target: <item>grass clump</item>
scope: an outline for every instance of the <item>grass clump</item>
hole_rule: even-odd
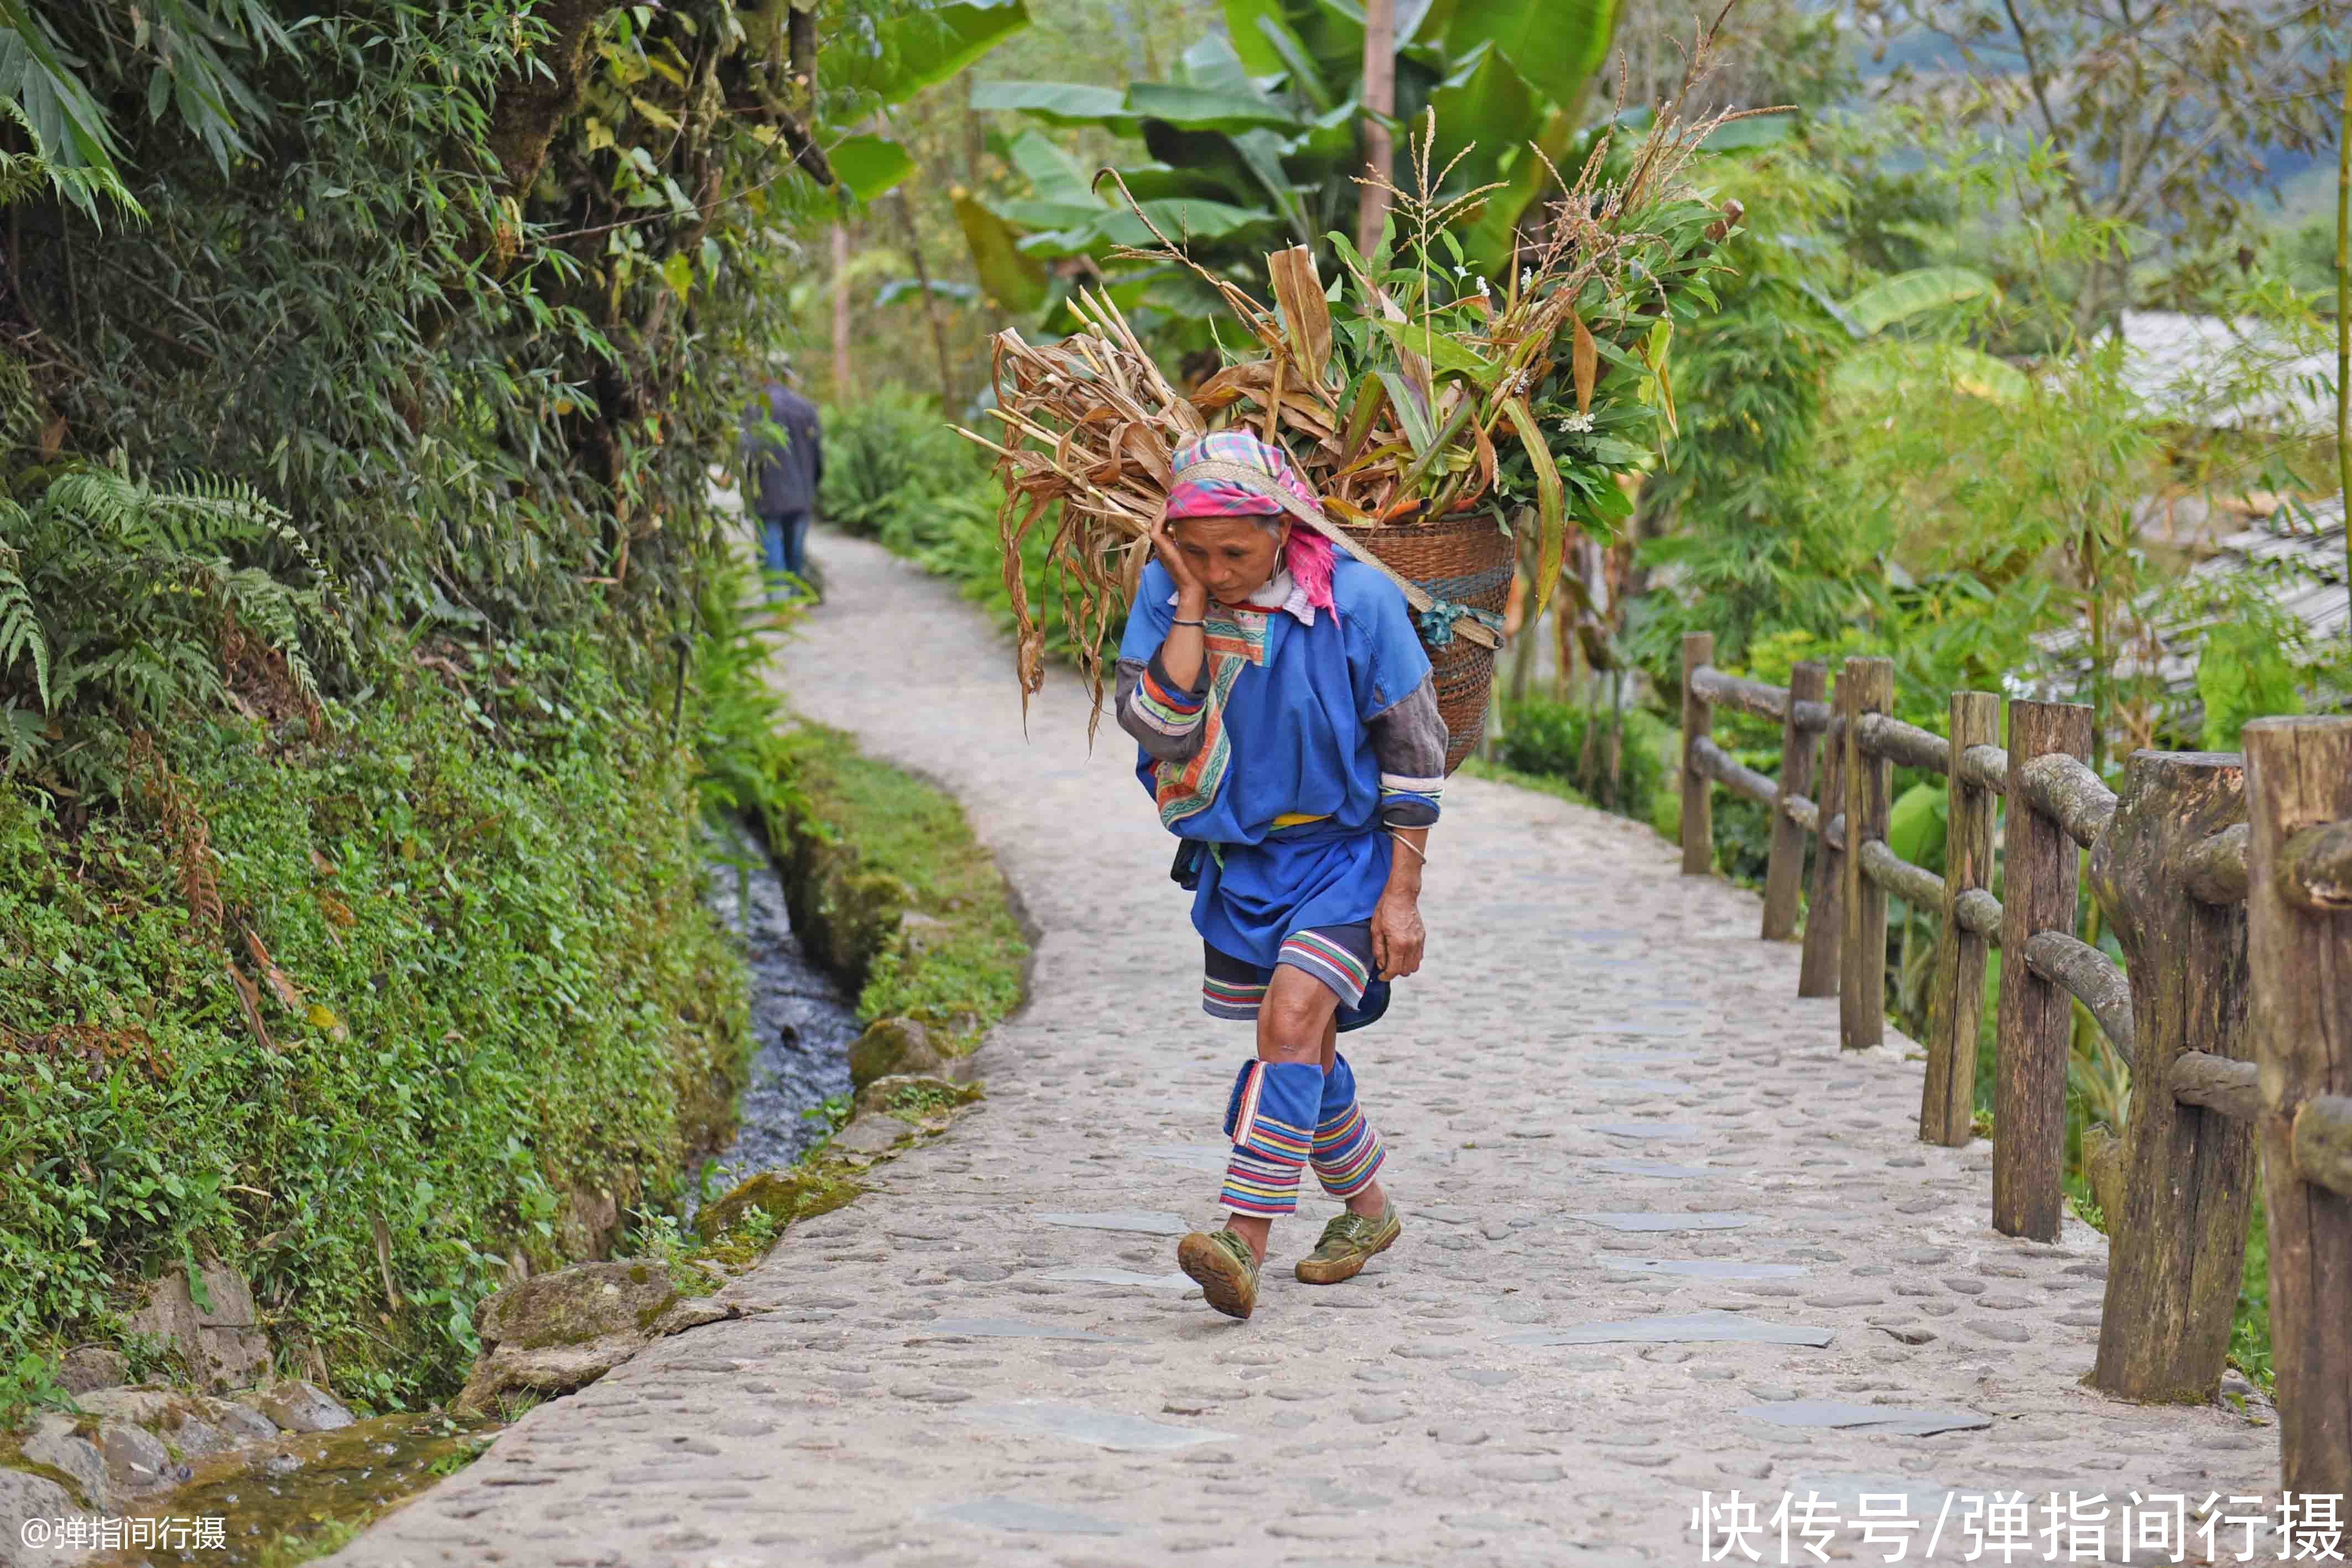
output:
[[[1029,946],[1002,873],[990,852],[976,839],[953,797],[919,778],[860,754],[850,736],[821,727],[806,725],[793,739],[793,775],[805,802],[794,832],[853,851],[856,868],[840,881],[887,887],[898,908],[896,940],[881,940],[866,958],[858,997],[859,1019],[909,1018],[923,1023],[944,1047],[971,1050],[987,1028],[1009,1014],[1021,1001]]]

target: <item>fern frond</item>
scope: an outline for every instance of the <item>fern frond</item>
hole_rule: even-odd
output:
[[[50,654],[46,631],[35,617],[30,595],[19,573],[17,551],[0,543],[0,676],[5,676],[23,661],[31,664],[36,687],[46,710],[53,705],[49,687]]]
[[[0,353],[0,452],[29,444],[38,425],[29,371],[22,361],[6,353]],[[0,208],[9,204],[8,174],[5,154],[0,154]]]

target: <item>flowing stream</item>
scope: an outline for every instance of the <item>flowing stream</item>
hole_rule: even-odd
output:
[[[782,879],[759,834],[740,825],[730,828],[710,862],[712,907],[743,944],[751,977],[751,1032],[754,1051],[749,1086],[740,1100],[739,1130],[732,1145],[705,1163],[698,1190],[717,1197],[751,1175],[790,1168],[830,1127],[818,1109],[829,1098],[851,1093],[847,1051],[860,1031],[853,999],[807,957],[791,925]]]

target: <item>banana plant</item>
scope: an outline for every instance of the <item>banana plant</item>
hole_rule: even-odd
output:
[[[1091,178],[1040,129],[1024,130],[1007,148],[1025,193],[971,199],[959,211],[984,289],[1011,308],[1057,311],[1064,289],[1053,268],[1109,277],[1119,303],[1198,324],[1223,312],[1215,292],[1172,270],[1120,268],[1117,252],[1165,236],[1210,271],[1245,287],[1259,284],[1267,251],[1304,244],[1330,269],[1330,233],[1350,226],[1361,169],[1363,16],[1352,0],[1223,0],[1224,26],[1186,50],[1172,81],[1131,83],[1124,91],[1062,83],[997,81],[974,85],[974,109],[1016,112],[1046,127],[1096,126],[1141,141],[1148,159]],[[1472,274],[1500,278],[1508,269],[1519,223],[1538,203],[1549,176],[1535,148],[1556,162],[1571,148],[1587,82],[1602,62],[1613,34],[1619,0],[1398,0],[1393,123],[1414,126],[1433,107],[1439,129],[1434,160],[1452,168],[1444,193],[1497,187],[1455,223],[1455,237]]]
[[[1886,277],[1840,303],[1819,296],[1816,300],[1868,351],[1848,355],[1832,374],[1831,384],[1836,395],[1850,399],[1896,394],[1925,382],[1942,382],[1965,393],[1990,402],[2014,402],[2025,396],[2029,386],[2023,373],[2002,360],[1961,343],[1936,339],[1890,338],[1890,329],[1916,322],[1959,306],[1997,302],[2000,291],[1991,278],[1967,267],[1938,266],[1914,269]]]
[[[1024,0],[949,0],[945,4],[915,5],[882,20],[859,22],[826,45],[826,70],[836,86],[850,89],[859,113],[896,105],[964,71],[1007,38],[1032,24]],[[857,131],[830,142],[827,158],[839,183],[860,201],[872,202],[914,173],[914,159],[897,140],[870,131]]]

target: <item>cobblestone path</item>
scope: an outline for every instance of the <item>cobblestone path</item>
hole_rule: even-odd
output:
[[[477,1464],[382,1524],[334,1561],[349,1564],[1637,1564],[1699,1562],[1690,1513],[1704,1491],[1776,1505],[1810,1487],[1849,1521],[1864,1491],[1906,1493],[1916,1562],[1940,1516],[1939,1562],[1961,1558],[1973,1493],[2263,1492],[2276,1476],[2275,1434],[2224,1409],[2137,1409],[2082,1390],[2101,1311],[2104,1239],[2074,1220],[2054,1248],[2004,1239],[1987,1225],[1990,1148],[1928,1149],[1912,1136],[1922,1070],[1902,1049],[1840,1057],[1833,1002],[1795,1000],[1796,949],[1756,940],[1756,901],[1717,880],[1678,877],[1675,852],[1643,828],[1535,793],[1457,779],[1430,850],[1430,958],[1381,1025],[1349,1040],[1406,1225],[1402,1242],[1350,1285],[1310,1289],[1288,1275],[1333,1207],[1318,1197],[1277,1229],[1258,1316],[1244,1325],[1213,1315],[1172,1270],[1175,1234],[1213,1218],[1223,1103],[1249,1033],[1197,1011],[1197,947],[1124,738],[1108,721],[1089,757],[1083,694],[1057,674],[1023,720],[1003,646],[951,591],[866,545],[821,538],[831,597],[780,665],[795,706],[955,789],[1041,927],[1031,1002],[984,1047],[988,1100],[947,1136],[878,1167],[869,1197],[801,1227],[732,1291],[772,1311],[674,1337],[581,1394],[532,1410]],[[1837,1555],[1885,1561],[1849,1530]]]

